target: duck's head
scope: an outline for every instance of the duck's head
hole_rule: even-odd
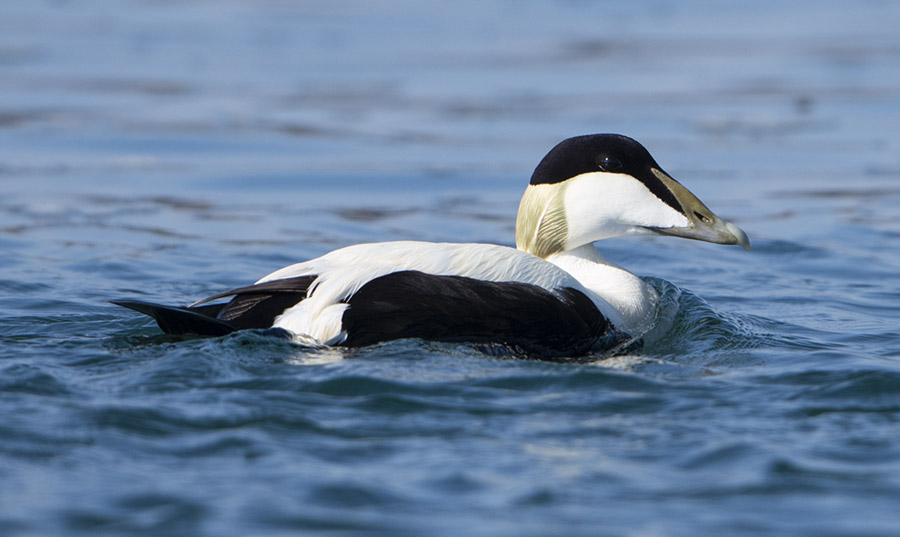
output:
[[[517,247],[540,257],[545,257],[603,239],[622,236],[651,235],[668,235],[722,244],[737,244],[746,249],[750,248],[749,238],[740,228],[716,216],[693,194],[664,171],[640,143],[625,136],[613,134],[593,134],[566,139],[553,148],[537,166],[520,204],[516,227]]]

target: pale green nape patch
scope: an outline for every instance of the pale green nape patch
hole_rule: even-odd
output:
[[[564,247],[568,232],[564,204],[564,195],[567,182],[553,184],[541,184],[528,186],[521,200],[517,216],[516,231],[516,242],[517,248],[542,258],[564,251]]]

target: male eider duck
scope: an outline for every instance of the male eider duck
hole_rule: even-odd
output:
[[[487,244],[437,243],[406,241],[353,245],[273,272],[252,285],[222,292],[183,308],[131,300],[113,302],[151,316],[165,333],[218,336],[245,329],[281,328],[299,342],[354,347],[403,338],[418,338],[436,341],[498,344],[540,358],[569,357],[609,350],[628,341],[636,341],[653,327],[659,296],[654,288],[628,271],[604,259],[592,244],[598,240],[620,236],[665,235],[750,248],[748,237],[740,228],[716,216],[693,194],[663,170],[643,146],[629,137],[613,134],[593,134],[566,139],[553,148],[538,165],[520,203],[516,225],[516,248]],[[213,305],[209,302],[230,297],[230,301]]]

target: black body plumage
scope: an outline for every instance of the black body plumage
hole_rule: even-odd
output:
[[[400,271],[377,278],[368,283],[349,299],[342,323],[348,337],[344,344],[348,346],[361,346],[387,340],[413,337],[436,341],[504,344],[527,353],[545,356],[576,355],[590,351],[596,342],[608,335],[613,328],[589,298],[579,291],[567,288],[556,291],[549,291],[534,285],[516,282],[489,282],[461,276],[437,276],[416,271]]]
[[[574,356],[586,353],[601,344],[603,348],[621,339],[589,298],[580,291],[568,288],[552,292],[531,284],[515,282],[489,282],[461,276],[442,276],[413,271],[400,271],[373,279],[343,301],[349,305],[342,316],[342,326],[348,337],[340,345],[356,347],[402,338],[419,338],[433,341],[501,344],[523,353],[543,358]],[[201,302],[232,296],[228,303],[187,307],[176,307],[131,300],[120,300],[113,303],[150,315],[166,334],[220,336],[237,330],[270,328],[279,315],[305,298],[315,275],[266,282],[220,293]]]

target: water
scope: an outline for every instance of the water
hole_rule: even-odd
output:
[[[760,2],[728,6],[715,2],[471,1],[440,7],[413,2],[175,2],[130,0],[125,2],[4,2],[0,10],[0,533],[4,535],[659,535],[896,535],[900,529],[900,292],[900,49],[898,4],[890,2]],[[143,318],[105,302],[111,298],[148,298],[180,303],[254,280],[274,269],[355,242],[408,239],[511,243],[518,197],[537,160],[559,139],[588,132],[622,132],[643,141],[662,165],[716,211],[750,233],[754,251],[663,238],[613,241],[600,247],[610,258],[645,276],[681,306],[671,333],[639,354],[587,364],[557,364],[499,359],[465,346],[403,341],[350,351],[308,350],[251,332],[215,339],[171,339]]]

